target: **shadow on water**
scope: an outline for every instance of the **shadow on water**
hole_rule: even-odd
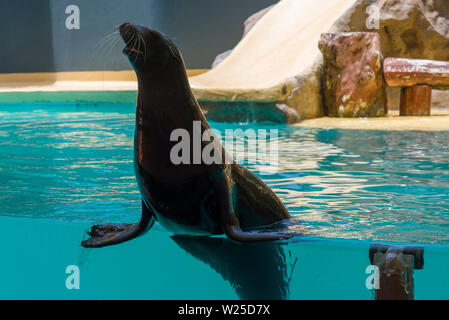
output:
[[[171,237],[176,243],[181,248],[197,259],[208,265],[219,274],[224,280],[229,282],[238,296],[242,299],[280,300],[288,298],[290,293],[290,280],[297,262],[297,258],[292,257],[291,251],[287,249],[285,245],[273,242],[243,243],[237,243],[227,238],[196,237],[175,235]]]

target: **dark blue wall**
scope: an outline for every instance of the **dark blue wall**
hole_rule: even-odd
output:
[[[105,70],[119,70],[130,69],[128,62],[121,52],[122,44],[100,41],[107,35],[114,31],[114,27],[123,22],[129,22],[151,26],[163,32],[177,44],[183,54],[187,67],[192,69],[209,68],[216,55],[233,47],[241,39],[245,19],[254,13],[278,1],[276,0],[0,0],[0,35],[2,43],[0,49],[0,73],[72,71]],[[80,30],[67,30],[65,23],[67,16],[65,8],[72,3],[80,8]]]
[[[53,44],[52,41],[52,20],[50,8],[50,1],[46,0],[31,1],[19,0],[12,1],[6,0],[0,0],[0,73],[13,72],[20,72],[55,71]]]

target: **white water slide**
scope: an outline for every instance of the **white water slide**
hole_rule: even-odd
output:
[[[199,100],[220,101],[241,101],[245,100],[260,101],[272,101],[281,100],[288,92],[285,85],[291,79],[311,67],[320,54],[318,44],[321,34],[327,32],[338,18],[355,3],[355,0],[282,0],[257,22],[253,29],[239,42],[230,55],[215,68],[203,74],[190,78],[191,86]]]

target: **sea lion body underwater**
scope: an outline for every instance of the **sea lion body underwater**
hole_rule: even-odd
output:
[[[134,141],[134,170],[142,198],[142,215],[139,223],[95,225],[88,234],[92,237],[81,244],[85,247],[102,247],[127,241],[143,234],[150,229],[156,220],[168,231],[181,235],[203,236],[224,234],[234,241],[245,242],[286,239],[292,236],[275,232],[256,232],[248,230],[256,227],[265,226],[291,218],[287,210],[272,190],[250,171],[232,161],[206,164],[202,159],[199,164],[173,164],[170,157],[173,146],[178,142],[171,140],[172,131],[181,128],[187,130],[192,138],[194,121],[201,124],[201,134],[210,128],[191,90],[182,57],[177,48],[159,32],[145,27],[125,23],[120,26],[119,31],[126,45],[123,51],[133,66],[138,78],[138,93],[136,113],[136,125]],[[216,138],[212,136],[212,141],[221,152],[220,158],[224,160],[227,154]],[[207,143],[201,142],[201,152]]]

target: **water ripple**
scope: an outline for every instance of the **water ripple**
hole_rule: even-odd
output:
[[[256,161],[248,161],[242,164],[261,174],[261,178],[277,193],[292,214],[309,227],[312,232],[322,237],[449,244],[449,132],[395,132],[305,129],[286,126],[212,123],[215,130],[236,129],[279,129],[278,146],[279,171],[270,171],[270,158],[261,157]],[[98,105],[94,107],[81,107],[71,104],[48,104],[34,105],[0,105],[0,140],[0,215],[76,221],[102,222],[111,221],[136,221],[140,215],[140,202],[132,166],[132,146],[134,127],[134,108],[130,105]]]

